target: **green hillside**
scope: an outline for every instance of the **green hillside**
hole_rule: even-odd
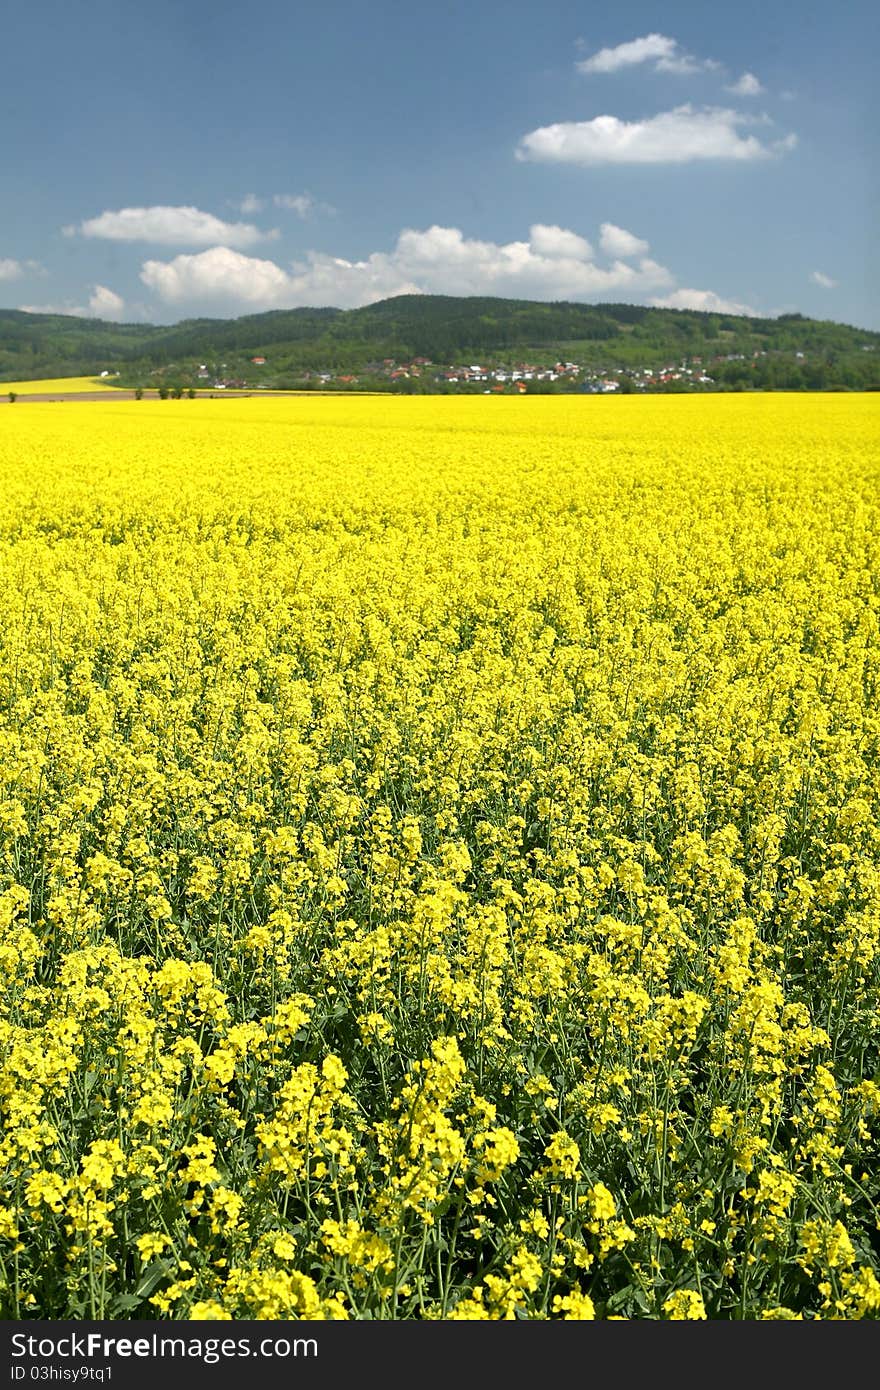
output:
[[[880,334],[837,323],[808,319],[796,313],[768,319],[620,304],[543,303],[496,298],[403,295],[359,309],[307,308],[269,312],[233,319],[195,319],[168,326],[110,323],[91,319],[0,309],[0,380],[82,375],[115,368],[127,384],[148,384],[164,371],[189,382],[203,363],[209,372],[240,378],[250,385],[284,386],[308,373],[372,372],[380,375],[386,359],[399,364],[420,356],[437,365],[484,359],[497,363],[526,359],[549,363],[562,356],[588,368],[624,372],[697,358],[714,363],[713,378],[721,386],[844,387],[875,390],[880,382]],[[423,370],[421,389],[430,389],[436,377]],[[250,358],[264,355],[267,363],[256,370]]]

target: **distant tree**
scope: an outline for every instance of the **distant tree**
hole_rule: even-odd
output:
[[[9,391],[8,395],[9,401],[14,403],[17,398],[17,393],[13,391]]]
[[[196,392],[194,388],[190,387],[187,393],[188,399],[196,399]]]
[[[135,399],[140,400],[143,398],[143,388],[137,387],[135,390]]]
[[[158,394],[160,399],[165,400],[167,399],[169,394],[168,389],[166,386],[163,385],[158,388]]]

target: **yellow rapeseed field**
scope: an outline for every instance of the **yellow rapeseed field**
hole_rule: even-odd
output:
[[[81,377],[79,378],[41,379],[27,381],[0,383],[0,396],[5,396],[10,392],[21,394],[78,393],[111,392],[117,389],[114,379],[95,377]]]
[[[852,1319],[878,1316],[880,905],[880,484],[876,397],[773,395],[658,398],[140,401],[0,410],[0,1174],[0,1317],[21,1318]]]

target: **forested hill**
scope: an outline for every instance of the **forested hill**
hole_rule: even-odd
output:
[[[821,364],[829,379],[817,384],[842,384],[863,388],[877,387],[880,374],[880,333],[792,314],[768,319],[620,304],[545,303],[497,298],[403,295],[359,309],[309,308],[275,311],[233,319],[195,319],[168,326],[111,323],[89,318],[0,310],[0,381],[82,375],[117,369],[129,380],[165,368],[188,370],[196,362],[222,363],[231,372],[255,356],[266,356],[265,384],[277,384],[282,376],[310,371],[357,371],[384,360],[407,361],[419,356],[439,365],[472,358],[562,357],[613,370],[657,365],[686,357],[731,361],[758,353]]]

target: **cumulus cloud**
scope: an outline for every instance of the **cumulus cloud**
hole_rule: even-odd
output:
[[[765,90],[758,78],[750,72],[745,71],[736,82],[726,87],[726,90],[733,94],[741,96],[753,96],[761,94]]]
[[[711,59],[701,59],[683,50],[676,39],[657,33],[652,33],[612,47],[604,48],[576,64],[577,71],[587,74],[604,74],[613,73],[632,66],[650,63],[655,70],[682,75],[686,75],[701,71],[718,69],[721,64]]]
[[[19,261],[15,259],[0,257],[0,281],[10,281],[19,279],[29,275],[36,275],[45,274],[44,267],[38,262],[34,260]]]
[[[757,124],[757,119],[731,109],[712,107],[697,109],[689,103],[643,120],[627,121],[611,115],[602,115],[585,122],[562,122],[539,128],[524,136],[516,149],[516,157],[521,161],[576,164],[583,165],[683,163],[709,159],[743,161],[760,160],[793,147],[796,137],[790,136],[768,145],[752,134],[742,134],[739,127]]]
[[[36,314],[71,316],[82,317],[87,316],[87,308],[83,306],[78,306],[68,301],[62,304],[52,303],[36,304],[22,303],[17,306],[19,311]]]
[[[246,247],[277,237],[277,232],[264,233],[253,224],[226,222],[212,214],[191,206],[128,207],[104,212],[98,216],[81,222],[77,229],[82,236],[121,242],[145,241],[159,245],[205,247],[220,245],[235,247]]]
[[[288,274],[272,261],[247,256],[226,246],[216,246],[197,254],[181,254],[171,261],[147,260],[142,267],[139,278],[166,303],[180,303],[189,300],[232,300],[252,307],[269,307],[282,299],[289,282]]]
[[[722,298],[712,291],[687,288],[680,288],[661,298],[655,297],[649,301],[654,307],[695,310],[753,317],[758,316],[753,308],[738,301]],[[762,313],[761,317],[769,316]]]
[[[150,260],[143,264],[140,278],[164,303],[236,306],[252,310],[305,305],[355,307],[403,293],[488,294],[544,299],[582,299],[623,292],[634,296],[671,286],[674,278],[663,265],[643,257],[632,265],[617,257],[605,265],[596,264],[589,241],[571,230],[539,223],[530,228],[529,240],[501,244],[465,237],[460,229],[435,225],[424,230],[404,229],[391,252],[375,252],[362,260],[350,260],[315,251],[286,269],[271,261],[248,256],[221,246],[196,254],[182,254],[167,262]]]
[[[576,64],[577,70],[586,73],[611,73],[625,67],[640,64],[647,61],[671,57],[677,49],[676,40],[657,33],[650,34],[616,46],[602,48],[592,55]]]
[[[600,232],[600,244],[602,251],[609,255],[626,259],[646,253],[649,249],[649,243],[626,230],[609,222],[601,223]]]
[[[89,315],[105,320],[117,320],[121,319],[125,309],[125,301],[121,296],[105,286],[96,283],[89,300],[88,307]]]
[[[389,260],[406,281],[432,293],[518,295],[541,298],[579,298],[627,288],[632,289],[670,281],[669,272],[650,261],[635,267],[617,261],[603,267],[592,261],[592,249],[586,239],[563,228],[537,224],[530,229],[530,240],[499,244],[465,237],[459,229],[435,226],[423,231],[405,230]]]
[[[815,270],[810,273],[809,280],[823,289],[832,289],[836,287],[839,282],[820,271]]]
[[[530,229],[529,245],[534,255],[552,258],[565,257],[581,260],[591,260],[593,256],[593,248],[585,238],[573,232],[555,225],[535,224]]]
[[[79,304],[71,300],[67,300],[60,303],[24,304],[18,305],[19,311],[37,314],[98,318],[107,321],[117,321],[121,319],[125,309],[125,300],[106,286],[96,284],[91,287],[92,291],[87,304]]]
[[[265,206],[265,201],[253,193],[247,193],[240,202],[231,204],[241,213],[247,215],[253,215],[262,212]]]

